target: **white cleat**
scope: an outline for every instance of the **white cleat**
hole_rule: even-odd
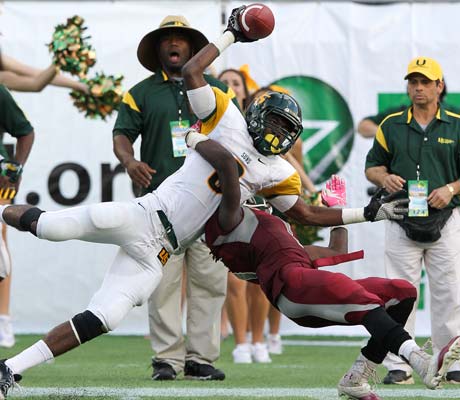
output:
[[[252,358],[255,363],[271,363],[272,361],[269,355],[267,344],[258,342],[258,343],[253,343],[251,353],[252,351]]]
[[[267,340],[268,350],[270,354],[273,354],[278,355],[282,354],[283,349],[282,347],[282,343],[281,336],[278,334],[270,334],[267,336]]]
[[[241,344],[238,344],[232,352],[233,360],[234,363],[239,364],[248,364],[252,363],[251,346],[249,343],[245,343]]]

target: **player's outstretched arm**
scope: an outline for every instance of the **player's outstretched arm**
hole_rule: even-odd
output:
[[[240,208],[240,200],[241,196],[237,163],[230,152],[217,142],[212,140],[207,136],[198,133],[195,129],[191,128],[186,135],[186,142],[189,147],[193,148],[216,170],[218,177],[218,185],[222,195],[218,216],[220,228],[228,232],[240,223],[242,216]]]

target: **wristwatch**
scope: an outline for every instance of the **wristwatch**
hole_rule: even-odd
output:
[[[448,184],[446,184],[447,187],[452,196],[454,195],[454,187],[452,185]]]

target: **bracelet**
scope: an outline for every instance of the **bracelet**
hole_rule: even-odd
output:
[[[455,192],[454,194],[455,191],[453,186],[449,184],[446,184],[447,187],[451,195],[454,196]]]

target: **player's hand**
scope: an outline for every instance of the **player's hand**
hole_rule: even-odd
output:
[[[367,221],[373,222],[387,219],[394,220],[402,220],[408,212],[408,207],[409,200],[407,196],[407,191],[403,190],[389,194],[385,190],[384,188],[381,188],[373,195],[368,205],[364,209],[364,216]]]
[[[149,165],[144,162],[142,162],[134,159],[127,163],[126,168],[128,174],[133,182],[137,185],[146,188],[150,185],[152,178],[153,174],[155,174],[156,170],[151,168]]]
[[[452,200],[454,196],[449,190],[447,186],[443,186],[433,190],[427,198],[428,203],[432,208],[441,209],[445,208]]]
[[[332,175],[330,179],[326,183],[325,188],[322,189],[321,194],[322,203],[328,207],[341,207],[346,205],[346,189],[345,180],[336,175]]]
[[[404,185],[407,182],[403,178],[395,174],[389,174],[384,178],[383,182],[383,186],[386,190],[387,192],[392,193],[402,190]]]
[[[246,37],[243,33],[241,28],[239,24],[239,17],[246,8],[245,4],[237,8],[233,9],[228,21],[227,28],[224,30],[232,32],[235,38],[235,42],[253,42],[258,39],[250,39]]]

